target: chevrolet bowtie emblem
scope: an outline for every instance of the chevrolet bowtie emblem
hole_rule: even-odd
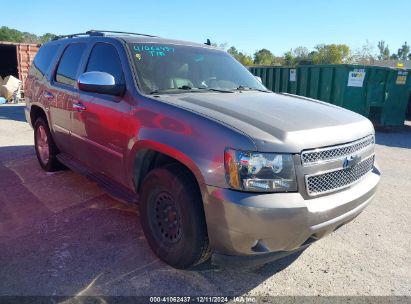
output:
[[[351,168],[358,164],[361,160],[361,156],[356,155],[352,155],[347,157],[346,158],[343,163],[343,167],[344,169]]]

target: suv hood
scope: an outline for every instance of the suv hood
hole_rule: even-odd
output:
[[[248,135],[254,142],[258,151],[263,152],[276,152],[299,153],[305,149],[315,148],[348,142],[375,133],[370,121],[364,117],[349,110],[316,100],[289,94],[280,94],[249,91],[230,93],[196,93],[161,95],[161,100],[192,111],[230,126]]]

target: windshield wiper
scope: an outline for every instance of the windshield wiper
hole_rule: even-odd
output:
[[[246,87],[241,85],[237,87],[236,90],[241,91],[257,91],[264,92],[268,93],[272,91],[261,89],[249,87]]]
[[[198,92],[198,90],[206,90],[218,92],[229,93],[233,93],[233,91],[229,90],[213,88],[207,88],[201,87],[197,88],[193,88],[187,85],[184,85],[184,86],[177,88],[180,89],[185,90],[189,90],[191,92]]]
[[[187,85],[185,85],[177,88],[157,89],[149,93],[152,94],[150,95],[165,93],[173,93],[181,91],[190,92],[197,92],[212,91],[226,93],[233,93],[235,92],[231,90],[212,88],[207,88],[201,87],[197,88],[193,88]]]
[[[234,93],[234,91],[226,89],[209,88],[208,88],[201,87],[197,89],[201,90],[205,90],[218,92],[227,93]]]
[[[177,88],[175,88],[157,89],[153,91],[150,92],[151,95],[156,94],[163,93],[174,92],[178,91],[177,92],[180,90],[187,91],[194,89],[189,86],[185,85]]]

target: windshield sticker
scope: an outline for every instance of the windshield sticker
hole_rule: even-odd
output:
[[[163,46],[159,45],[134,45],[133,47],[135,52],[138,52],[138,55],[140,55],[140,58],[138,58],[136,53],[136,57],[139,61],[141,58],[141,53],[144,53],[150,56],[155,57],[162,57],[175,52],[175,49],[172,47]]]
[[[141,54],[140,53],[136,53],[135,56],[137,60],[141,60]]]

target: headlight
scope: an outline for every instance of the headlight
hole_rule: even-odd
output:
[[[277,192],[297,191],[297,186],[293,160],[291,154],[262,153],[256,152],[247,152],[230,149],[226,149],[224,157],[225,161],[226,180],[232,188],[245,191]]]

